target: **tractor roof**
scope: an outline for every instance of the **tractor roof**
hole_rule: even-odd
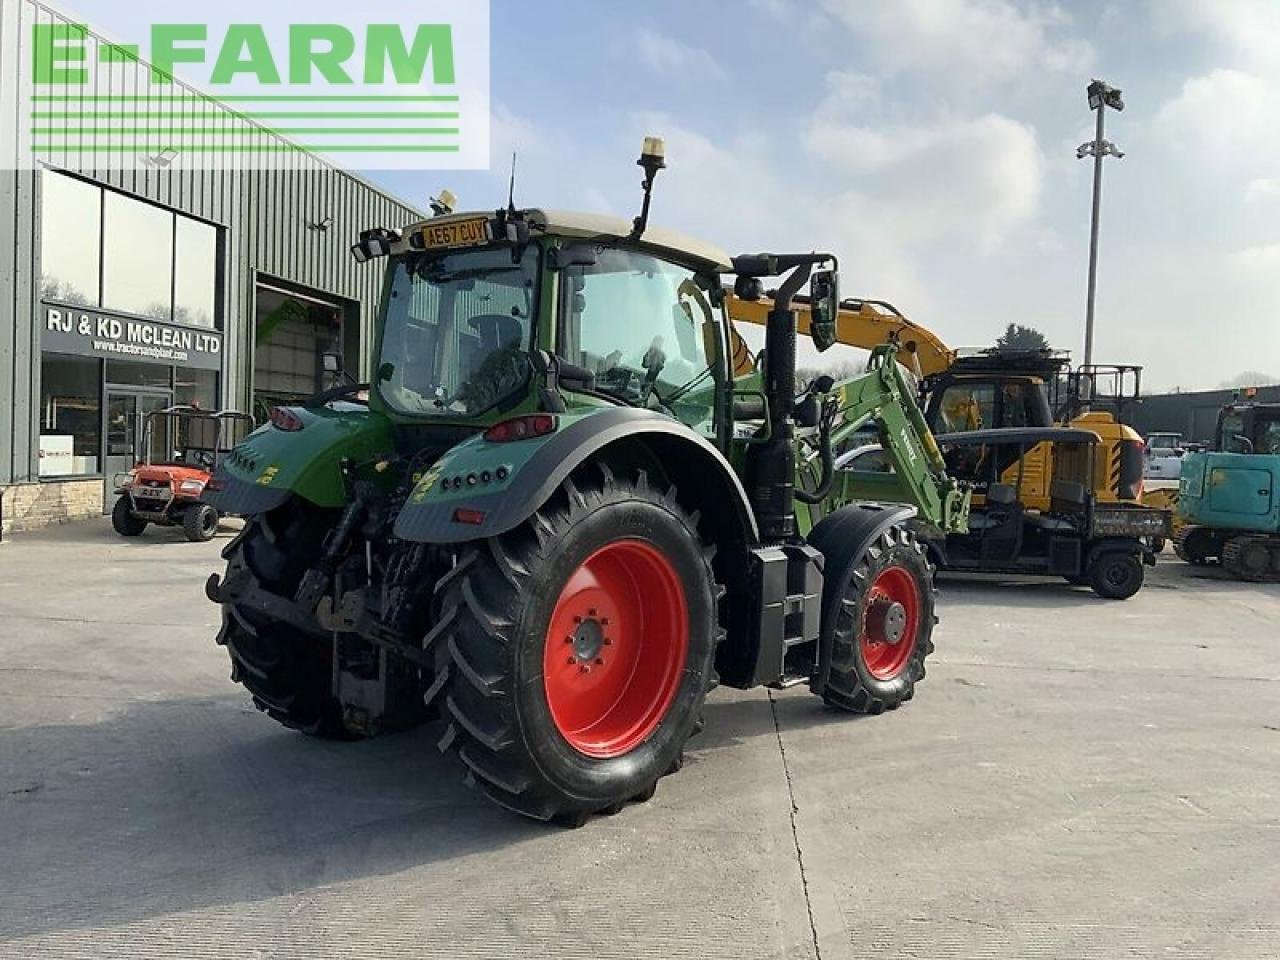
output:
[[[624,218],[602,214],[529,208],[521,212],[538,231],[560,236],[606,240],[626,240],[632,231],[633,223]],[[731,257],[720,248],[676,231],[650,225],[646,229],[638,244],[662,253],[673,254],[679,259],[695,261],[697,265],[720,272],[732,272]],[[492,218],[495,212],[490,210],[451,214],[411,225],[405,233],[428,226],[483,217]]]

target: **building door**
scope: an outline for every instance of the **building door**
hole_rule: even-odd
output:
[[[104,513],[110,513],[116,498],[115,491],[121,475],[131,469],[144,454],[140,447],[143,436],[146,416],[153,411],[162,410],[171,405],[171,393],[147,392],[108,387],[105,406]],[[151,438],[152,455],[162,458],[166,456],[165,446],[168,441],[166,437],[158,435]]]

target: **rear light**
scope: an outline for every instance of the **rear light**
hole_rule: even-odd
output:
[[[304,422],[289,408],[276,406],[271,409],[269,419],[273,426],[283,431],[290,432],[295,432],[304,428]]]
[[[483,436],[485,440],[495,443],[511,442],[551,434],[557,429],[556,417],[546,414],[532,414],[517,417],[498,423],[486,430]]]
[[[470,525],[483,525],[487,512],[468,508],[456,508],[453,514],[453,522]]]

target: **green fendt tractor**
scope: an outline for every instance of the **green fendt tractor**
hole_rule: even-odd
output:
[[[1226,405],[1219,414],[1213,451],[1190,453],[1182,457],[1177,508],[1183,521],[1174,538],[1175,551],[1182,560],[1198,565],[1219,557],[1224,570],[1237,578],[1257,582],[1280,582],[1280,404],[1266,404],[1247,400]]]
[[[659,142],[646,144],[644,211],[635,221],[529,209],[440,216],[400,231],[367,230],[353,251],[358,260],[388,258],[368,403],[332,391],[300,407],[281,408],[224,463],[207,496],[219,509],[249,518],[225,553],[227,573],[209,578],[207,594],[224,608],[221,633],[237,679],[272,718],[312,735],[350,739],[441,717],[441,749],[456,753],[473,785],[516,813],[573,824],[652,795],[659,778],[678,769],[711,687],[806,684],[827,703],[850,712],[877,714],[907,701],[924,673],[935,619],[932,573],[912,528],[965,529],[969,493],[950,478],[889,346],[875,351],[867,374],[838,385],[826,376],[797,397],[795,382],[796,322],[790,299],[809,281],[818,308],[817,345],[830,345],[839,298],[834,258],[826,254],[727,256],[711,246],[647,226],[650,189],[662,159]],[[733,380],[721,278],[734,274],[740,296],[760,296],[764,277],[780,277],[761,372]],[[832,447],[867,423],[877,423],[910,504],[873,503],[833,466]]]

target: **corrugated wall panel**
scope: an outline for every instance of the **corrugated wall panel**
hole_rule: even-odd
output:
[[[380,290],[380,269],[375,265],[356,266],[347,251],[358,230],[372,226],[400,226],[424,214],[299,150],[271,154],[270,169],[206,171],[183,165],[181,155],[169,171],[128,164],[123,155],[80,149],[91,141],[86,134],[65,132],[51,139],[61,148],[37,158],[42,164],[80,174],[116,189],[214,223],[223,229],[224,398],[233,403],[247,405],[252,368],[253,283],[259,273],[359,304],[363,374],[370,370],[371,324]],[[35,437],[38,433],[39,182],[31,170],[14,172],[17,134],[28,120],[30,64],[19,55],[19,38],[37,22],[70,22],[37,0],[11,0],[0,6],[0,161],[7,170],[0,171],[0,387],[0,483],[33,478],[35,467]],[[88,99],[96,95],[142,96],[146,99],[112,102],[111,111],[131,114],[136,128],[154,128],[164,122],[155,114],[183,116],[183,126],[200,126],[206,142],[242,141],[263,145],[282,142],[258,125],[216,101],[178,103],[157,99],[145,80],[146,64],[118,63],[89,85],[63,92],[82,95],[73,109],[82,114],[96,109]],[[156,154],[170,145],[159,135],[145,134],[138,140]],[[329,215],[334,220],[328,232],[308,229],[307,224]],[[97,63],[95,45],[103,42],[90,32],[88,58]],[[204,98],[200,92],[176,83],[171,91]]]

